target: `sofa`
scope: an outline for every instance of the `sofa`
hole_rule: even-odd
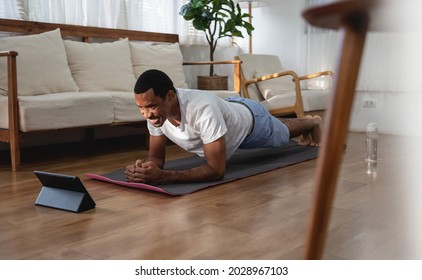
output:
[[[208,62],[183,62],[177,34],[168,34],[70,25],[0,19],[0,32],[9,32],[0,38],[0,141],[9,143],[10,147],[12,171],[18,171],[20,164],[20,143],[24,137],[28,137],[30,132],[60,130],[72,128],[90,128],[100,126],[140,125],[145,128],[145,122],[134,102],[133,89],[137,77],[144,71],[151,68],[160,69],[169,75],[178,89],[187,88],[183,65],[202,65]],[[234,90],[216,92],[221,98],[239,94],[239,61],[221,62],[232,63],[234,67]]]

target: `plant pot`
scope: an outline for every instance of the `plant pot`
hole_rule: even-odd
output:
[[[228,88],[228,76],[221,76],[216,75],[212,76],[197,76],[198,89],[205,90],[227,90]]]

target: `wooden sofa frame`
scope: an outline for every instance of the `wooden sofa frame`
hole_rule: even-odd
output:
[[[179,38],[177,34],[160,33],[107,28],[63,24],[49,23],[31,21],[4,19],[0,19],[0,32],[7,32],[25,35],[42,33],[60,28],[63,37],[75,37],[79,38],[84,42],[88,42],[93,38],[99,39],[118,40],[121,38],[127,38],[133,41],[140,41],[164,43],[175,43],[179,42]],[[20,125],[19,118],[18,88],[17,83],[18,79],[17,74],[17,66],[18,52],[11,50],[0,50],[0,59],[6,56],[7,62],[8,88],[7,92],[8,100],[8,115],[9,129],[0,129],[0,142],[5,142],[9,143],[10,149],[12,171],[18,171],[21,163],[20,156],[20,144],[22,141],[25,133],[19,130]],[[234,64],[234,91],[240,92],[240,61],[236,60],[231,61],[185,62],[182,65]],[[106,126],[125,125],[135,125],[145,123],[145,121],[125,123],[119,122]],[[94,127],[77,127],[91,129]]]

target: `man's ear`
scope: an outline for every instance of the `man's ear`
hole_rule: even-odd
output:
[[[176,97],[176,93],[172,90],[169,90],[167,93],[166,97],[169,101],[173,101]]]

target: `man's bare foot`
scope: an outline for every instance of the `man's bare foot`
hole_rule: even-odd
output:
[[[311,145],[312,141],[311,133],[309,132],[302,134],[298,143],[300,145]],[[313,117],[309,115],[307,115],[302,118],[304,119],[313,119]]]
[[[312,117],[312,118],[314,122],[315,126],[311,129],[310,134],[312,138],[310,145],[313,146],[319,147],[321,138],[322,130],[322,120],[320,116],[316,115]]]

